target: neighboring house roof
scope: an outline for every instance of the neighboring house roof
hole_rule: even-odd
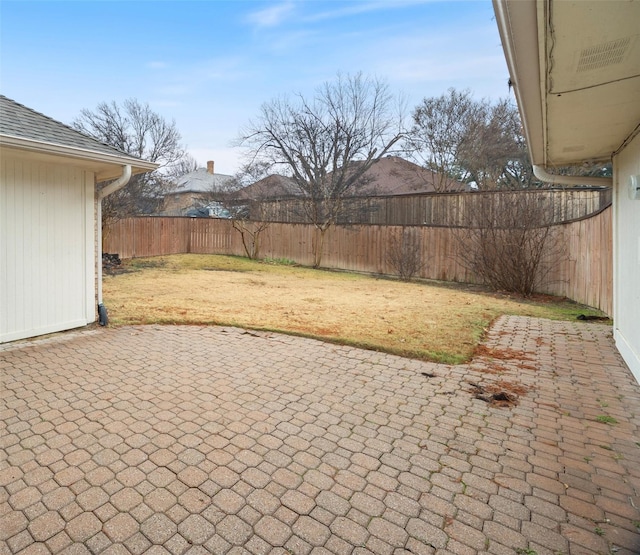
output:
[[[233,177],[229,175],[213,173],[209,173],[206,168],[199,168],[176,179],[177,189],[168,194],[179,194],[188,192],[201,193],[208,193],[225,187],[232,181]]]
[[[434,185],[438,179],[437,174],[405,159],[394,156],[387,156],[372,165],[363,176],[363,184],[353,190],[352,196],[387,196],[433,192],[437,189]],[[288,177],[274,174],[240,190],[236,197],[240,199],[267,199],[287,197],[299,195],[300,191],[293,181]],[[451,180],[446,190],[453,191],[463,191],[467,188],[463,183]],[[361,162],[353,162],[355,166]]]
[[[365,184],[354,193],[358,196],[368,196],[373,195],[386,196],[433,192],[437,189],[435,185],[439,176],[435,173],[405,159],[395,156],[388,156],[381,159],[370,167],[364,176]],[[447,191],[462,191],[466,190],[465,184],[452,180],[448,180]]]
[[[0,146],[39,153],[45,159],[51,156],[73,158],[81,165],[88,163],[96,173],[98,181],[112,179],[121,175],[121,165],[131,164],[133,173],[141,173],[156,169],[158,164],[141,160],[90,137],[64,124],[4,96],[0,94]]]
[[[255,199],[259,200],[280,198],[298,195],[300,191],[294,181],[288,177],[276,174],[272,174],[260,180],[237,191],[234,197],[241,200]]]
[[[599,2],[540,0],[524,2],[520,0],[494,0],[494,8],[510,75],[518,103],[533,164],[548,167],[578,164],[587,161],[607,161],[637,132],[640,119],[640,42],[638,32],[640,17],[640,1],[616,2]]]

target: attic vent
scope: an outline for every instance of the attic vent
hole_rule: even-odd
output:
[[[593,70],[620,63],[622,62],[631,42],[630,36],[621,39],[593,46],[582,50],[577,68],[577,72]]]

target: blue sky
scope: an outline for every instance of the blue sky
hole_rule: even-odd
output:
[[[85,108],[93,109],[99,102],[137,98],[168,119],[175,120],[187,149],[202,164],[215,159],[217,172],[231,174],[238,170],[240,150],[230,145],[244,124],[257,115],[261,104],[281,94],[300,92],[309,96],[322,83],[341,73],[363,73],[385,79],[393,93],[404,95],[410,110],[426,97],[439,96],[449,88],[470,89],[477,98],[506,98],[508,74],[490,0],[459,1],[395,0],[317,1],[313,0],[111,1],[56,1],[2,0],[0,4],[0,93],[68,124]]]

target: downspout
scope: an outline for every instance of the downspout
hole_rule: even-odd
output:
[[[113,182],[98,191],[97,198],[98,245],[98,259],[97,270],[98,282],[97,286],[98,290],[98,307],[99,325],[106,326],[108,322],[107,310],[103,303],[102,288],[103,273],[102,268],[102,200],[109,195],[110,195],[124,187],[130,180],[132,173],[131,165],[126,164],[122,168],[122,175]]]
[[[613,179],[608,177],[587,177],[557,175],[548,173],[545,168],[539,165],[533,165],[533,173],[537,178],[546,183],[562,185],[580,186],[578,185],[600,186],[612,188],[613,183]]]

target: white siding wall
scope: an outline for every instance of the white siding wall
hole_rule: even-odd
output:
[[[629,175],[640,175],[640,134],[614,159],[614,174],[615,178],[614,197],[614,333],[617,346],[638,382],[640,382],[640,200],[631,200],[628,195]]]
[[[93,174],[67,165],[36,162],[23,157],[9,155],[5,152],[2,157],[0,172],[0,342],[4,342],[82,326],[95,320],[95,273],[93,203],[94,195]]]

